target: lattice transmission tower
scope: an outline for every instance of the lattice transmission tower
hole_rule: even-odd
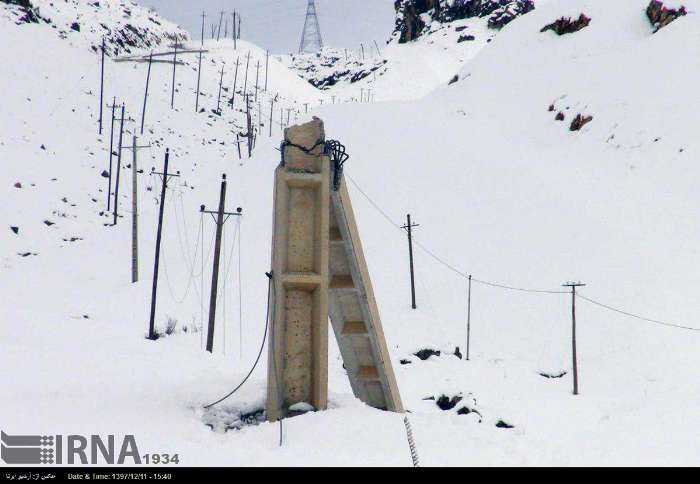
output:
[[[319,51],[323,46],[323,42],[319,25],[315,4],[315,0],[308,0],[307,11],[302,36],[299,51],[301,53],[311,53]]]

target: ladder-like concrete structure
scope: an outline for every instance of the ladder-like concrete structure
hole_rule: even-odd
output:
[[[282,147],[282,162],[275,172],[270,329],[268,360],[268,383],[267,416],[272,421],[294,414],[288,408],[296,403],[305,402],[320,410],[327,407],[328,351],[328,322],[330,318],[354,394],[365,403],[376,408],[399,412],[403,410],[349,196],[341,173],[332,181],[339,169],[325,153],[325,135],[322,120],[316,119],[310,123],[285,129],[285,142]]]

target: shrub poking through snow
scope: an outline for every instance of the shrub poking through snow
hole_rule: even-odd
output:
[[[440,356],[441,352],[439,350],[435,350],[427,348],[425,349],[420,350],[417,352],[413,354],[422,360],[426,360],[432,356]]]
[[[555,120],[558,121],[563,121],[565,120],[565,116],[563,112],[559,111],[555,117]]]
[[[557,379],[561,378],[567,374],[567,372],[565,371],[560,371],[562,372],[554,373],[540,372],[539,375],[545,378],[550,379]]]
[[[514,426],[502,420],[500,420],[496,423],[496,427],[500,428],[509,429],[515,428],[514,427]]]
[[[451,398],[443,394],[436,400],[436,404],[441,410],[445,411],[453,409],[463,398],[461,395],[456,395]]]
[[[654,33],[664,27],[678,18],[687,14],[687,9],[683,6],[677,9],[672,9],[665,7],[661,1],[657,0],[651,0],[646,10],[646,13],[649,20],[654,28]]]
[[[579,113],[573,120],[570,126],[570,131],[579,131],[584,126],[593,120],[593,116],[585,116]]]
[[[577,20],[573,20],[570,18],[562,17],[554,22],[543,27],[539,32],[545,32],[551,30],[555,32],[560,36],[566,34],[574,33],[581,30],[589,25],[592,19],[583,14],[582,12]]]

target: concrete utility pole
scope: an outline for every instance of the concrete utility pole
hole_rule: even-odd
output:
[[[157,339],[155,332],[155,316],[157,297],[157,290],[160,256],[160,251],[162,236],[162,226],[164,213],[165,199],[167,187],[167,183],[170,177],[179,177],[179,171],[174,175],[168,173],[169,157],[169,149],[166,149],[163,172],[155,172],[153,169],[152,173],[161,176],[162,184],[157,231],[154,266],[151,304],[148,339],[153,340]]]
[[[409,251],[410,276],[411,284],[412,308],[416,309],[415,283],[414,276],[413,244],[412,243],[412,228],[420,226],[417,224],[412,224],[410,213],[407,216],[407,224],[401,227],[407,231]]]
[[[564,287],[570,287],[572,296],[572,352],[573,374],[573,395],[579,395],[578,386],[578,369],[577,358],[576,335],[576,313],[575,309],[576,295],[576,288],[585,286],[587,285],[579,282],[576,283],[571,282],[561,285]]]
[[[203,213],[208,213],[216,216],[215,220],[216,226],[216,233],[213,266],[209,313],[207,341],[206,344],[206,351],[213,352],[217,298],[220,260],[221,244],[222,234],[224,225],[230,216],[242,216],[242,210],[239,206],[236,213],[224,212],[226,192],[226,177],[225,173],[222,177],[219,206],[216,212],[206,210],[206,208],[203,204],[199,210]]]
[[[342,177],[341,167],[347,156],[339,143],[325,140],[323,122],[316,118],[311,123],[287,128],[282,148],[284,164],[277,166],[275,173],[270,313],[270,338],[268,346],[268,377],[267,415],[270,422],[295,414],[289,408],[296,403],[307,402],[318,411],[327,407],[328,357],[328,323],[330,319],[353,391],[358,398],[372,407],[399,412],[403,410],[384,335],[348,192]]]
[[[132,283],[138,282],[138,180],[137,178],[138,174],[137,151],[140,149],[150,148],[151,145],[138,146],[137,140],[137,136],[133,135],[131,147],[124,147],[124,149],[132,149]]]

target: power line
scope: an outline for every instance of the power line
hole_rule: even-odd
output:
[[[262,341],[259,352],[254,363],[246,376],[234,389],[224,396],[212,403],[205,405],[204,408],[207,409],[222,402],[231,396],[243,386],[252,374],[258,364],[264,348],[267,337],[269,324],[270,296],[270,287],[273,279],[269,278],[266,317],[265,328]]]
[[[674,323],[666,322],[645,317],[622,310],[602,303],[577,293],[577,296],[586,301],[595,305],[623,315],[647,322],[664,326],[693,331],[700,331],[700,328],[692,327]]]
[[[568,291],[556,290],[545,290],[516,287],[489,281],[472,278],[472,281],[482,284],[497,288],[522,292],[548,294],[566,294]],[[414,243],[428,255],[437,262],[463,279],[469,279],[467,273],[459,269],[442,258],[429,249],[414,237]],[[345,175],[355,187],[372,206],[392,225],[396,228],[402,230],[401,226],[393,221],[393,220],[349,175]]]

